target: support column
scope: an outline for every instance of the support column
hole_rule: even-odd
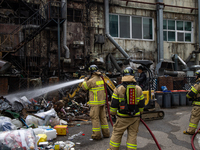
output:
[[[58,77],[60,77],[60,67],[61,69],[60,64],[60,20],[58,17],[58,23],[57,21],[58,29]]]

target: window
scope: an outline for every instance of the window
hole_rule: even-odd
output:
[[[67,8],[67,20],[70,22],[81,22],[82,18],[82,10],[80,9]]]
[[[110,14],[109,17],[109,24],[110,32],[111,36],[115,37],[124,38],[138,39],[149,40],[153,40],[153,19],[151,18],[143,17],[139,17],[124,15]]]
[[[183,42],[192,42],[192,22],[184,21],[167,20],[163,20],[163,37],[164,41],[168,41]]]

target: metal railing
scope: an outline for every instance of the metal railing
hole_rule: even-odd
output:
[[[66,19],[64,18],[63,17],[63,13],[62,13],[64,6],[65,8],[65,3],[59,2],[48,2],[37,11],[25,21],[18,27],[8,34],[3,34],[4,38],[0,38],[4,40],[0,43],[1,44],[0,48],[1,46],[0,52],[7,52],[7,53],[3,58],[9,53],[13,53],[17,51],[24,46],[24,44],[28,43],[30,41],[45,28],[52,19]],[[23,39],[20,40],[19,36],[23,33],[24,33],[24,35]]]

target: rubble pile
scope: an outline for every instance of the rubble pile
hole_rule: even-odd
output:
[[[28,100],[25,96],[21,97],[21,98],[10,101],[4,97],[0,97],[0,149],[17,150],[32,150],[45,148],[48,149],[60,149],[69,150],[74,148],[75,144],[71,141],[56,141],[57,135],[65,136],[68,132],[68,126],[73,126],[79,124],[79,125],[83,122],[89,122],[89,108],[88,104],[81,101],[77,102],[75,97],[73,100],[67,99],[68,100],[49,101],[47,102],[43,97]],[[75,122],[79,120],[79,123]]]

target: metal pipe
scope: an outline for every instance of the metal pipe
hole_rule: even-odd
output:
[[[118,64],[117,63],[117,62],[113,56],[112,55],[111,53],[110,55],[110,59],[112,62],[114,66],[117,70],[118,71],[121,73],[122,73],[122,71]]]
[[[159,58],[158,56],[159,60],[157,61],[161,62],[159,61],[163,61],[164,57],[163,38],[163,5],[157,4],[157,10],[158,14],[157,12],[158,17],[157,15],[158,21],[157,19],[158,24],[156,25],[158,25],[157,34],[159,38],[157,41],[157,45],[159,54]],[[162,3],[164,1],[162,0],[157,0],[158,3]]]
[[[157,49],[157,62],[160,62],[160,53],[159,49],[158,49],[159,48],[160,38],[158,32],[159,34],[159,27],[158,29],[159,25],[159,20],[158,22],[159,18],[158,11],[157,12],[157,16],[156,14],[157,20],[156,22],[157,26],[157,30],[156,28],[157,32],[157,47],[158,51]]]
[[[65,57],[68,58],[70,58],[70,51],[68,47],[67,46],[67,0],[62,0],[63,14],[64,16],[62,17],[66,18],[63,24],[63,46],[66,51]]]
[[[108,54],[107,59],[107,70],[111,70],[112,68],[111,61],[110,54]]]
[[[175,61],[174,66],[174,70],[177,71],[178,69],[178,55],[176,54],[174,54],[173,58],[174,56],[174,63]]]
[[[112,37],[109,33],[109,0],[104,0],[105,14],[105,34],[107,37],[111,42],[122,54],[125,58],[130,59],[129,55],[122,49],[123,48],[119,46],[119,45]]]
[[[58,16],[58,23],[57,21],[58,31],[58,77],[60,77],[60,67],[61,69],[60,60],[60,20]]]
[[[187,68],[187,64],[177,55],[178,60],[183,64],[185,68]]]

